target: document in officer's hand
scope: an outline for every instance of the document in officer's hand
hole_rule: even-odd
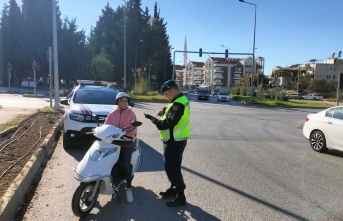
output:
[[[156,118],[149,114],[144,113],[145,117],[146,118],[152,120],[152,119],[156,119]]]

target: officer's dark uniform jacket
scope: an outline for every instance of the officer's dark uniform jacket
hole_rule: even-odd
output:
[[[170,100],[171,106],[167,108],[164,108],[164,112],[168,111],[166,116],[161,118],[161,120],[154,120],[154,123],[161,132],[161,133],[162,134],[167,131],[169,132],[169,137],[168,135],[162,136],[161,134],[161,138],[163,142],[167,142],[168,140],[173,141],[180,141],[185,140],[189,137],[189,119],[187,119],[188,122],[183,122],[185,127],[187,127],[186,129],[186,133],[182,134],[181,135],[180,133],[181,137],[174,138],[175,133],[174,129],[178,124],[182,122],[182,118],[186,109],[189,109],[189,103],[187,99],[188,98],[181,99],[185,95],[181,93],[178,95],[171,101]],[[183,100],[188,102],[184,103],[174,102],[177,100]]]

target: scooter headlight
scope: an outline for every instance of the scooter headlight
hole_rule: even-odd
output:
[[[106,149],[100,149],[92,150],[91,153],[90,159],[94,161],[98,161],[115,152],[119,149],[117,148],[110,148]]]

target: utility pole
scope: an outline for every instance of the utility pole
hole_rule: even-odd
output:
[[[299,82],[300,70],[300,66],[298,66],[298,70],[297,83],[297,93],[299,93]]]
[[[12,64],[10,63],[7,64],[8,74],[8,89],[10,89],[10,84],[11,76]]]
[[[339,72],[338,75],[338,83],[337,87],[336,102],[336,106],[339,106],[339,98],[340,84],[342,75],[340,70]]]
[[[57,26],[56,13],[57,15],[56,8],[56,0],[52,0],[52,4],[53,22],[53,39],[54,65],[54,88],[55,106],[54,110],[56,111],[60,109],[59,98],[59,84],[58,65],[58,55],[57,36]]]
[[[124,7],[124,84],[123,86],[125,92],[126,90],[127,85],[126,78],[126,10]]]
[[[150,77],[151,79],[150,70],[150,65],[151,67],[150,60],[150,56],[149,59],[149,71],[147,72],[149,72],[148,76],[149,74],[148,81],[148,89],[150,93]]]
[[[52,94],[53,86],[52,88],[53,83],[52,76],[53,78],[52,73],[52,53],[51,46],[50,46],[48,51],[48,55],[49,69],[49,94],[50,104],[50,108],[52,108]]]
[[[162,82],[166,82],[166,49],[164,52],[164,79],[163,77],[164,81]]]
[[[34,75],[34,96],[36,93],[36,74],[37,64],[34,59],[33,64],[32,68],[33,66]]]

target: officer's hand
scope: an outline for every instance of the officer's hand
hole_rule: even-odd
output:
[[[145,117],[146,118],[151,120],[151,122],[155,124],[155,120],[158,120],[156,118],[149,114],[144,113]]]
[[[158,110],[156,115],[159,116],[163,116],[164,112],[163,110],[159,110],[159,112]]]
[[[154,118],[152,115],[144,113],[145,117],[145,118],[150,119],[150,120]]]

